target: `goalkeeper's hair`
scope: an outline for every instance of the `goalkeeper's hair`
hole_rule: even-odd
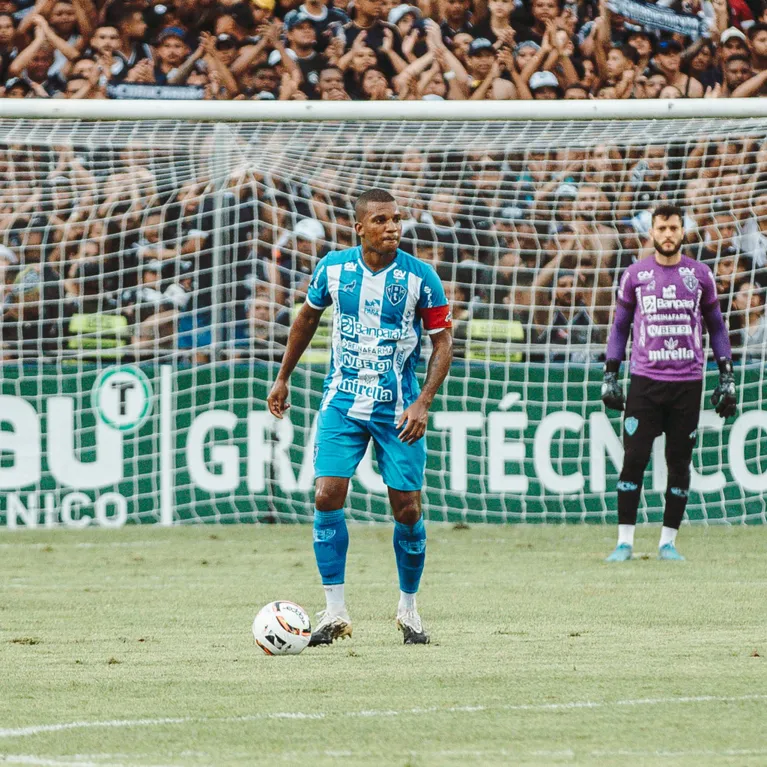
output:
[[[684,221],[684,211],[680,206],[671,204],[658,205],[653,211],[652,216],[652,221],[654,224],[655,219],[659,217],[667,219],[677,215],[683,223]]]
[[[396,202],[396,199],[388,191],[378,188],[364,192],[358,197],[354,205],[355,219],[360,222],[367,213],[367,208],[369,203],[387,203]]]

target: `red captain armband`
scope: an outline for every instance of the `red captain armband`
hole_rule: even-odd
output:
[[[448,304],[442,306],[420,309],[423,325],[427,333],[432,333],[444,329],[452,328],[452,313]]]

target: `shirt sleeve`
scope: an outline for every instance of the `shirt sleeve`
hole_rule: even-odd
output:
[[[442,284],[435,271],[429,270],[421,283],[420,294],[417,306],[420,314],[425,332],[430,335],[452,327],[452,316]]]
[[[622,276],[619,285],[617,293],[617,300],[619,304],[630,310],[635,309],[636,303],[636,298],[632,276],[631,272],[627,269]]]
[[[705,310],[710,309],[714,303],[718,304],[718,298],[714,275],[711,269],[707,265],[702,265],[705,273],[702,275],[701,284],[702,295],[701,296],[701,307]]]
[[[306,301],[314,309],[321,310],[331,305],[332,301],[328,288],[327,269],[325,262],[322,260],[316,268],[308,289]]]

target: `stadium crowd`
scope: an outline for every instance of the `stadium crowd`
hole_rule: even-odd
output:
[[[0,80],[4,98],[157,99],[320,99],[325,100],[606,99],[755,97],[767,94],[767,3],[763,0],[487,0],[417,0],[416,5],[396,4],[393,0],[209,0],[0,0]]]
[[[403,248],[435,265],[454,307],[457,357],[483,361],[596,361],[602,358],[618,276],[628,264],[651,253],[650,212],[659,201],[680,202],[686,210],[687,254],[712,266],[737,358],[764,362],[767,345],[767,145],[752,137],[655,142],[638,135],[636,144],[592,144],[591,149],[509,149],[503,136],[474,151],[423,147],[400,139],[380,147],[363,133],[349,139],[341,157],[333,129],[311,133],[311,162],[297,163],[276,131],[268,138],[259,127],[257,147],[263,160],[242,158],[254,146],[235,136],[231,143],[243,151],[216,185],[189,153],[213,154],[208,139],[194,131],[187,145],[171,137],[164,147],[126,146],[121,150],[99,146],[94,138],[79,145],[42,149],[36,144],[12,143],[0,155],[0,285],[3,292],[0,353],[5,360],[151,359],[171,355],[183,361],[280,359],[292,313],[302,304],[313,268],[328,250],[354,246],[352,202],[366,188],[385,185],[398,198],[403,214]],[[306,359],[327,360],[330,327],[322,325]]]

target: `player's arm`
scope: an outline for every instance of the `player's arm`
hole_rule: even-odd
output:
[[[431,337],[433,349],[427,371],[427,375],[419,397],[402,413],[396,428],[401,430],[399,437],[400,441],[412,444],[421,438],[425,433],[428,421],[428,412],[433,400],[449,371],[452,360],[452,317],[443,286],[434,271],[428,273],[421,286],[418,308],[425,332]]]
[[[270,412],[276,417],[281,419],[290,406],[287,402],[289,394],[289,382],[291,374],[309,345],[316,331],[324,310],[314,308],[307,301],[301,308],[290,330],[285,353],[277,378],[267,398],[267,402]]]
[[[288,338],[286,349],[278,375],[267,398],[267,404],[270,411],[274,416],[281,419],[290,406],[287,402],[289,394],[289,381],[292,373],[314,336],[325,308],[332,303],[327,280],[326,264],[323,260],[316,268],[308,289],[306,300],[294,320]]]
[[[444,289],[436,272],[432,270],[427,273],[421,285],[421,294],[418,299],[418,312],[425,332],[431,338],[432,352],[423,387],[417,400],[403,412],[397,424],[397,429],[401,429],[399,439],[411,445],[419,440],[426,432],[426,426],[429,420],[429,409],[450,370],[450,364],[453,360],[453,319]]]
[[[615,315],[608,341],[603,381],[601,389],[601,398],[607,409],[623,411],[625,406],[624,394],[619,382],[618,377],[621,362],[624,358],[626,345],[630,333],[635,305],[635,301],[630,273],[626,272],[621,280],[618,292]]]
[[[712,274],[711,279],[704,282],[703,286],[704,292],[703,301],[707,301],[703,309],[703,318],[709,333],[712,349],[720,371],[718,384],[711,396],[711,402],[715,407],[716,412],[723,418],[734,416],[736,412],[736,395],[732,361],[732,353],[727,328],[717,299]]]
[[[452,347],[453,341],[451,328],[446,328],[431,336],[433,349],[427,371],[427,375],[421,393],[415,402],[403,412],[396,427],[402,430],[399,436],[399,440],[412,444],[425,435],[428,419],[428,413],[433,400],[446,377],[450,369],[453,355]]]

